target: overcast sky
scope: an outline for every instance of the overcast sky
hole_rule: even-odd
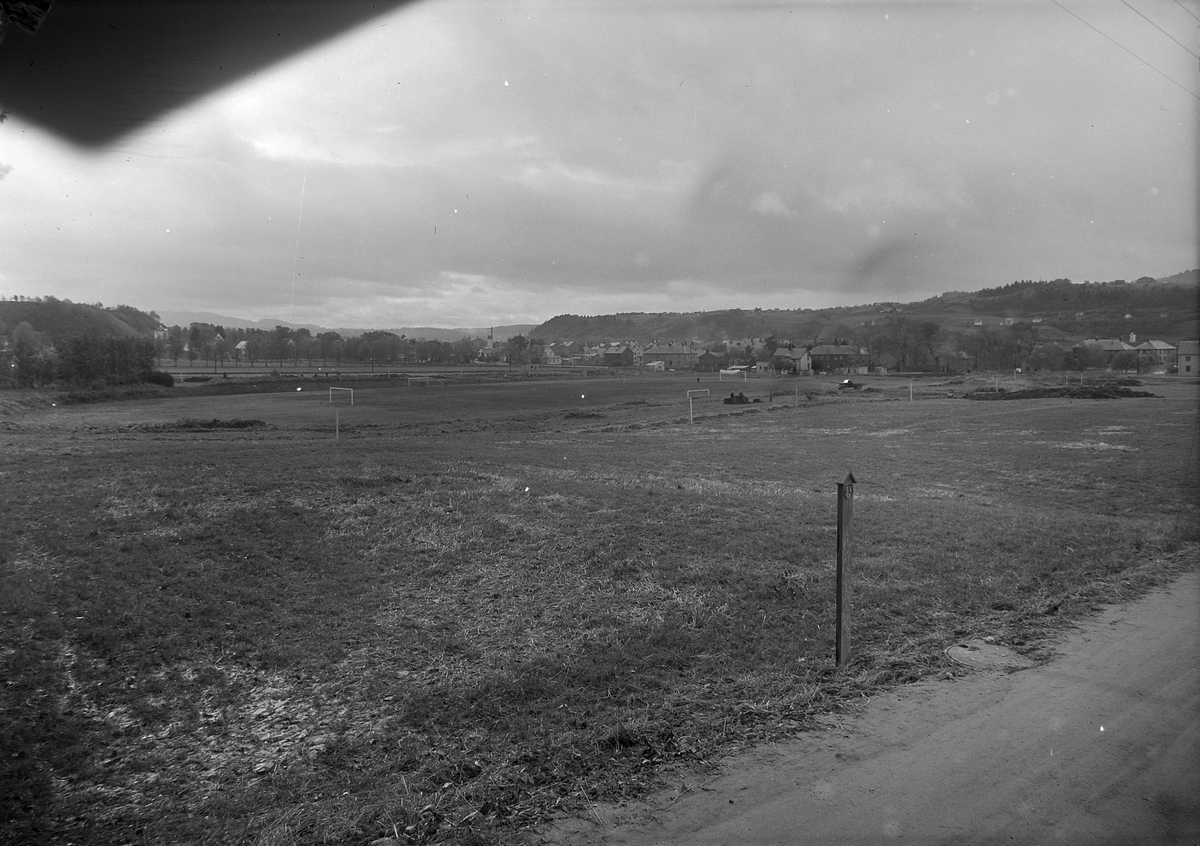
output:
[[[196,310],[335,326],[475,326],[539,322],[561,313],[815,307],[923,298],[949,290],[975,290],[1027,278],[1113,279],[1168,275],[1197,266],[1197,126],[1200,121],[1200,4],[1186,0],[1088,0],[926,3],[484,2],[409,5],[190,105],[97,152],[78,149],[12,116],[0,126],[0,294],[44,295],[152,310]]]

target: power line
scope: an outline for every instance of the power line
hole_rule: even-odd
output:
[[[1189,48],[1133,6],[1126,0],[1121,0],[1121,2],[1153,26],[1173,41],[1196,59],[1200,60],[1200,54],[1195,53]]]
[[[1189,89],[1143,59],[1131,50],[1115,40],[1064,6],[1057,0],[1050,0],[1058,7],[1132,56],[1144,65],[1159,74],[1195,99],[1200,101],[1200,97]]]

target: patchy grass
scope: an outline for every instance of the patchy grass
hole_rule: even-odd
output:
[[[262,420],[237,418],[225,420],[216,419],[204,420],[189,418],[183,418],[170,423],[138,423],[127,425],[126,430],[133,431],[162,432],[225,429],[249,429],[267,426]]]
[[[1166,399],[1107,402],[970,403],[942,399],[908,402],[837,396],[763,407],[774,414],[726,412],[715,402],[689,427],[681,383],[589,386],[527,384],[458,390],[362,389],[336,440],[321,398],[280,395],[194,399],[192,411],[128,402],[117,417],[86,408],[13,418],[0,433],[0,666],[6,683],[0,693],[0,837],[4,842],[364,844],[388,835],[402,842],[508,843],[555,814],[586,813],[589,801],[639,795],[674,768],[712,759],[739,746],[804,730],[816,717],[881,686],[954,671],[941,651],[959,638],[989,634],[1041,658],[1043,636],[1098,604],[1130,597],[1196,562],[1195,390],[1157,388]],[[854,662],[833,668],[834,485],[851,465],[856,475]],[[269,422],[252,428],[179,425],[208,419]]]
[[[1138,398],[1157,397],[1154,393],[1146,391],[1138,391],[1112,384],[1101,385],[1053,386],[1043,386],[1012,390],[983,387],[967,393],[965,398],[976,400],[1016,400],[1058,398],[1107,400],[1125,398]]]

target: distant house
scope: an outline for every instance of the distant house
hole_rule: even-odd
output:
[[[765,345],[766,341],[762,338],[745,337],[734,340],[728,342],[727,345],[737,346],[740,350],[748,348],[752,350],[757,349]]]
[[[801,347],[791,349],[783,348],[777,349],[770,362],[783,361],[787,365],[785,369],[789,372],[803,374],[810,374],[813,368],[811,356],[808,349]]]
[[[666,368],[675,370],[695,368],[697,360],[697,352],[688,345],[668,344],[652,344],[644,349],[644,360],[655,361],[661,360]]]
[[[705,350],[697,356],[696,363],[696,368],[701,371],[706,372],[715,372],[727,366],[729,362],[728,354],[724,353],[717,353]]]
[[[1118,339],[1087,339],[1077,346],[1087,347],[1092,350],[1097,350],[1103,353],[1109,363],[1117,353],[1134,350],[1134,347]]]
[[[1183,375],[1197,375],[1200,364],[1200,341],[1182,341],[1178,344],[1176,353],[1177,373]]]
[[[634,366],[634,353],[632,348],[628,345],[619,345],[605,350],[603,358],[603,362],[606,367],[630,367]]]
[[[866,364],[866,357],[858,347],[847,345],[819,345],[809,349],[813,370],[827,372],[846,372],[857,369]]]
[[[1161,365],[1174,363],[1177,356],[1177,347],[1166,342],[1157,340],[1149,340],[1135,347],[1133,351],[1137,353],[1139,366],[1144,364]]]
[[[583,347],[574,341],[565,342],[552,344],[547,349],[547,363],[550,356],[556,356],[562,364],[577,364],[579,359],[583,354]]]

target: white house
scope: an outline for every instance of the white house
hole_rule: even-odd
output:
[[[1180,341],[1177,347],[1176,354],[1177,371],[1179,375],[1187,375],[1196,376],[1200,371],[1200,341]]]

